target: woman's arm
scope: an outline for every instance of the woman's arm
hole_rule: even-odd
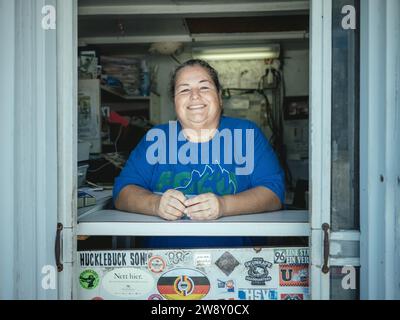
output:
[[[174,190],[168,190],[161,196],[153,193],[145,189],[135,185],[129,185],[121,190],[115,203],[115,207],[119,210],[129,212],[139,213],[154,216],[158,216],[167,220],[176,220],[182,217],[185,208],[183,204],[186,198],[181,192]]]
[[[159,200],[161,197],[143,188],[134,185],[130,185],[123,188],[119,194],[117,199],[115,202],[115,206],[117,209],[122,211],[139,213],[153,216],[157,216],[157,212]]]
[[[264,187],[257,187],[235,195],[228,195],[220,197],[211,193],[203,194],[185,201],[184,203],[187,208],[183,211],[194,220],[214,220],[223,217],[245,214],[250,214],[280,210],[282,206],[281,202],[275,193]]]
[[[231,216],[243,214],[258,213],[265,212],[281,210],[282,206],[281,202],[274,192],[264,187],[257,187],[252,189],[245,191],[236,195],[229,195],[221,197],[222,206],[221,211],[221,216]]]

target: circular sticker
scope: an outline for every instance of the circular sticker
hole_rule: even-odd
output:
[[[134,298],[148,294],[152,290],[154,286],[154,280],[152,276],[147,272],[136,268],[116,268],[105,275],[103,279],[103,288],[111,294],[115,296],[126,298]]]
[[[154,256],[148,260],[148,267],[152,272],[156,273],[160,273],[165,269],[166,265],[165,261],[160,257],[158,256]]]
[[[85,270],[80,274],[79,281],[82,288],[89,290],[95,289],[98,285],[100,280],[99,275],[93,270]]]
[[[157,294],[153,294],[149,296],[147,300],[164,300],[163,297]]]
[[[165,298],[169,300],[199,300],[205,297],[210,290],[210,281],[204,274],[197,270],[189,269],[174,269],[163,274],[159,279],[157,284],[157,288],[160,294]]]

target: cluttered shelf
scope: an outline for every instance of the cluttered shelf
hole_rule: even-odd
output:
[[[106,92],[116,96],[125,100],[149,100],[149,97],[145,96],[135,96],[127,95],[122,92],[122,90],[117,90],[117,88],[114,88],[103,84],[100,86],[101,90],[107,91]]]
[[[141,101],[141,100],[145,101],[149,101],[151,98],[150,96],[146,96],[130,95],[124,94],[122,91],[112,87],[103,84],[101,85],[100,86],[101,90],[103,90],[106,92],[116,96],[125,100]],[[156,93],[152,92],[151,94],[158,96],[160,96]]]
[[[129,213],[113,210],[101,210],[78,218],[78,235],[87,236],[150,236],[154,235],[163,236],[251,236],[292,237],[308,237],[310,234],[309,215],[308,211],[282,211],[222,218],[216,221],[201,222],[188,220],[170,221],[165,221],[160,218],[139,214]]]

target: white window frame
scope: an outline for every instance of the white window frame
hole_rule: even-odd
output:
[[[321,269],[323,262],[323,233],[321,227],[323,223],[330,223],[331,161],[331,98],[332,32],[331,28],[332,6],[332,0],[310,0],[311,6],[310,16],[311,20],[310,62],[310,94],[311,100],[310,107],[311,111],[310,126],[310,162],[311,230],[311,293],[312,299],[329,299],[330,289],[330,279],[329,274],[322,274]],[[59,219],[65,224],[66,232],[64,236],[64,263],[66,267],[60,278],[60,299],[69,299],[76,296],[76,281],[74,281],[74,265],[76,249],[76,208],[75,197],[76,183],[74,178],[76,174],[76,150],[77,142],[76,129],[77,121],[76,116],[77,78],[77,61],[76,57],[77,47],[77,0],[68,1],[58,0],[58,41],[59,105],[59,151],[60,166],[59,181]]]
[[[58,171],[58,178],[59,183],[58,188],[58,221],[63,224],[62,243],[62,252],[63,272],[59,273],[58,282],[60,300],[69,300],[75,297],[78,289],[75,277],[77,243],[76,239],[77,211],[77,202],[76,198],[77,182],[75,178],[77,174],[77,81],[78,77],[77,72],[77,11],[78,7],[77,0],[57,0],[57,58],[58,90],[58,153],[59,164]]]
[[[310,45],[310,158],[310,187],[311,205],[310,209],[311,221],[311,240],[310,244],[311,259],[310,286],[312,300],[329,300],[330,279],[329,274],[323,274],[321,270],[323,265],[323,236],[322,225],[326,223],[330,224],[331,218],[331,116],[332,38],[332,0],[311,0],[310,22],[311,20]]]

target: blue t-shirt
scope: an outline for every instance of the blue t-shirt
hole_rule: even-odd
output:
[[[115,181],[113,196],[115,201],[121,190],[128,185],[136,185],[155,193],[161,194],[170,189],[176,189],[188,197],[210,192],[220,196],[239,193],[260,186],[267,188],[276,194],[283,204],[285,191],[284,180],[284,175],[274,152],[261,130],[251,121],[222,116],[217,133],[210,142],[202,143],[193,143],[188,141],[183,134],[181,124],[176,121],[156,127],[149,131],[131,154],[119,177]],[[154,248],[227,247],[249,246],[253,244],[250,238],[236,237],[147,237],[143,246]]]

